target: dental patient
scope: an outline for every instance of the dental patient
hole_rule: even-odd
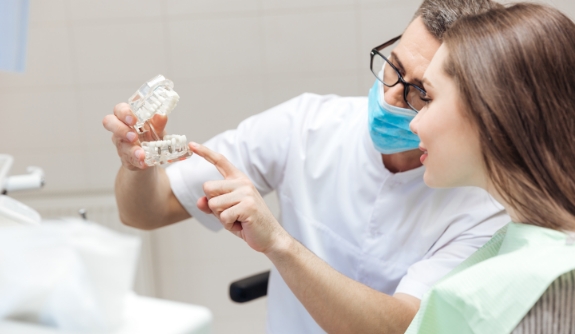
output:
[[[506,208],[513,221],[502,229],[484,246],[434,286],[423,299],[419,312],[406,333],[575,333],[575,234],[575,137],[575,23],[555,9],[533,4],[518,4],[505,9],[497,9],[458,21],[446,35],[424,76],[427,105],[409,125],[420,138],[425,168],[424,182],[431,187],[449,187],[472,186],[484,188]]]
[[[411,123],[411,130],[421,138],[422,160],[426,168],[424,179],[428,186],[438,188],[473,186],[485,189],[505,207],[513,221],[498,232],[488,243],[440,281],[424,296],[420,309],[406,333],[574,333],[575,289],[573,270],[575,265],[575,149],[575,23],[553,8],[532,4],[518,4],[461,19],[449,30],[425,74],[424,83],[426,105]],[[219,193],[198,201],[198,208],[207,213],[213,213],[226,228],[245,240],[252,248],[265,253],[274,263],[293,261],[284,250],[297,247],[301,253],[309,252],[288,234],[274,218],[251,182],[223,156],[193,142],[190,149],[215,165],[226,180],[218,181]],[[306,284],[310,290],[322,287],[313,281],[293,284]],[[335,269],[329,268],[334,276],[339,274]],[[292,275],[288,270],[281,275]]]

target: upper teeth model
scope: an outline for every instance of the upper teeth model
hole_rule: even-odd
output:
[[[174,162],[177,160],[183,160],[192,155],[187,144],[186,136],[172,135],[167,135],[162,138],[155,131],[152,125],[149,121],[155,114],[166,115],[170,114],[179,100],[179,96],[173,89],[173,82],[167,79],[163,75],[159,75],[144,84],[140,88],[129,100],[129,104],[131,109],[138,119],[134,127],[139,136],[141,145],[145,153],[145,163],[149,166]],[[147,140],[151,138],[154,140]]]

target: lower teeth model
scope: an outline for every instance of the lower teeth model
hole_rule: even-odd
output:
[[[173,82],[160,75],[159,75],[144,84],[140,88],[129,100],[129,104],[131,109],[137,118],[137,122],[133,127],[139,135],[140,142],[145,154],[145,162],[148,166],[152,166],[169,163],[179,160],[183,160],[191,156],[187,143],[186,136],[180,135],[167,135],[162,138],[157,134],[150,120],[155,114],[166,115],[170,114],[179,100],[179,96],[173,89]]]

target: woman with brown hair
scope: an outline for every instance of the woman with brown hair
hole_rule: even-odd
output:
[[[406,333],[563,333],[575,332],[575,211],[575,71],[575,23],[555,9],[535,4],[518,4],[513,6],[463,18],[450,29],[425,74],[424,83],[427,105],[411,123],[411,128],[420,138],[421,160],[427,168],[423,178],[430,187],[448,187],[471,186],[484,188],[505,207],[513,221],[501,230],[484,246],[432,288],[423,299],[420,310]]]

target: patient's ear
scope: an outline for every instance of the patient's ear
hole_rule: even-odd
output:
[[[209,207],[208,202],[208,200],[206,196],[199,198],[197,202],[197,207],[203,212],[207,214],[213,214],[213,213]]]

